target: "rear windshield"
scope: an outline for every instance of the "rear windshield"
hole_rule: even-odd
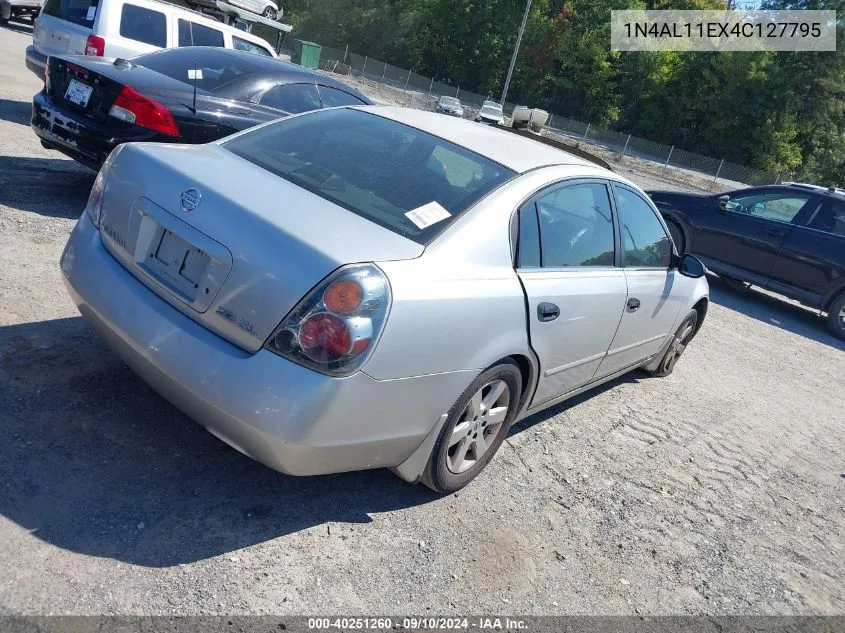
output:
[[[174,79],[193,85],[195,81],[198,89],[213,92],[234,81],[250,76],[261,69],[248,62],[249,55],[232,54],[221,48],[199,47],[186,47],[159,51],[134,58],[132,62]],[[194,29],[194,38],[198,34]]]
[[[374,114],[344,108],[317,112],[280,121],[224,142],[223,146],[238,156],[373,222],[422,244],[428,243],[482,196],[515,175],[513,171],[441,138]]]
[[[90,28],[93,25],[98,5],[98,0],[46,0],[42,9],[43,14],[52,16],[76,24]]]

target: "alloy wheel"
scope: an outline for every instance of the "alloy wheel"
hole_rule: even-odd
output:
[[[480,461],[493,444],[507,416],[510,403],[510,389],[504,380],[496,379],[484,385],[475,393],[466,406],[454,428],[450,437],[446,454],[446,464],[449,471],[456,474],[464,472]]]
[[[675,336],[671,344],[670,349],[664,358],[661,370],[666,373],[670,373],[683,353],[687,345],[693,336],[695,323],[688,321],[682,329]]]

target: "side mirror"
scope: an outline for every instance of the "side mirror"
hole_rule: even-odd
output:
[[[682,275],[693,278],[700,278],[704,276],[706,272],[706,267],[699,259],[692,255],[688,254],[685,254],[681,256],[678,268],[679,271]]]
[[[718,202],[719,208],[723,211],[727,211],[727,205],[730,199],[729,195],[725,194],[727,195],[723,195],[718,198]]]

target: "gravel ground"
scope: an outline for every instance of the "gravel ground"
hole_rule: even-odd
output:
[[[136,378],[104,345],[77,314],[62,285],[57,263],[62,247],[85,202],[94,174],[41,147],[28,127],[29,99],[39,85],[22,61],[29,31],[1,28],[0,37],[0,361],[0,614],[332,613],[430,614],[500,612],[531,614],[845,614],[845,440],[844,345],[830,337],[816,314],[756,291],[743,297],[713,280],[713,304],[702,331],[671,377],[655,380],[635,373],[519,424],[483,476],[457,495],[440,498],[379,471],[300,479],[283,476],[245,458],[203,431]]]

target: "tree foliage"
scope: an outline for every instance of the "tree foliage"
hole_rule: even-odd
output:
[[[845,173],[845,57],[844,53],[768,52],[724,53],[623,53],[610,51],[610,12],[614,9],[719,9],[727,7],[727,0],[533,0],[509,94],[509,100],[547,109],[553,113],[613,128],[693,151],[819,183],[842,185]],[[500,96],[525,4],[522,0],[291,0],[284,4],[297,36],[368,55],[483,95]],[[844,9],[845,0],[765,0],[765,9]],[[844,42],[841,27],[837,39]]]

